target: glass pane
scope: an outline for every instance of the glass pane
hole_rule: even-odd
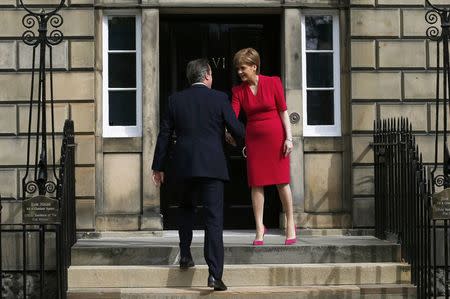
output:
[[[136,53],[109,53],[109,87],[116,88],[136,88]]]
[[[113,17],[108,20],[109,34],[109,50],[135,50],[136,46],[135,17]]]
[[[136,91],[109,91],[109,126],[136,126]]]
[[[307,61],[307,87],[333,87],[333,53],[306,53]]]
[[[332,24],[333,18],[332,16],[305,16],[306,44],[306,50],[333,50],[333,28]]]
[[[333,90],[327,90],[325,91],[307,91],[307,125],[334,125],[334,111]]]

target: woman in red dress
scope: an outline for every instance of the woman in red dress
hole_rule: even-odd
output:
[[[289,155],[293,147],[291,129],[282,84],[280,78],[264,76],[259,73],[260,67],[260,60],[258,52],[252,48],[246,48],[237,52],[234,57],[234,64],[243,83],[234,87],[232,91],[232,106],[237,117],[242,109],[247,115],[246,140],[248,184],[251,188],[251,194],[256,227],[256,237],[253,245],[264,245],[263,241],[265,229],[263,222],[264,194],[264,186],[276,184],[286,217],[286,246],[296,243],[296,230],[293,217],[292,194],[289,184],[290,178]]]

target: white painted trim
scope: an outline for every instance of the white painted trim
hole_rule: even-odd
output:
[[[339,19],[338,15],[336,11],[304,11],[301,18],[301,26],[302,58],[302,82],[303,104],[303,135],[307,137],[324,137],[341,136],[341,111],[340,88],[340,64]],[[333,18],[333,50],[306,50],[306,40],[305,17],[310,15],[331,15]],[[324,126],[307,124],[307,90],[334,90],[334,125]],[[333,53],[333,74],[334,88],[307,88],[307,82],[306,53]]]
[[[103,69],[103,137],[142,137],[142,56],[142,47],[141,43],[142,39],[142,33],[141,16],[133,12],[115,11],[104,15],[103,20]],[[136,88],[109,88],[108,83],[109,79],[108,58],[108,53],[136,53]],[[109,91],[119,91],[121,90],[136,90],[136,126],[109,126]],[[113,16],[131,16],[135,17],[136,39],[136,50],[109,50],[108,31],[108,18]]]

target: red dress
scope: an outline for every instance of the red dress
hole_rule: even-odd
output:
[[[286,137],[284,128],[280,117],[279,112],[287,110],[282,84],[279,77],[270,77],[259,75],[259,79],[256,96],[253,94],[248,83],[244,82],[240,86],[235,86],[232,90],[232,106],[235,113],[238,117],[241,108],[247,115],[246,138],[247,164],[248,182],[249,186],[260,186],[289,183],[290,179],[289,160],[289,156],[284,158],[283,151],[284,142]]]

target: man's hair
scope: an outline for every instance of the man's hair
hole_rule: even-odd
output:
[[[193,84],[198,82],[202,82],[205,79],[206,75],[210,73],[210,68],[208,60],[204,58],[200,58],[202,59],[198,59],[190,61],[187,65],[186,72],[186,76],[189,84]]]

